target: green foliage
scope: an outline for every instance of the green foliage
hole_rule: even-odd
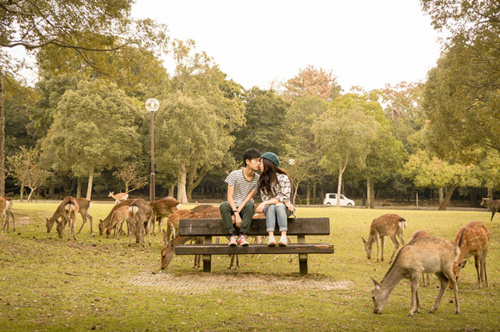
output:
[[[118,166],[127,158],[137,153],[140,148],[138,141],[137,126],[139,117],[146,112],[137,109],[132,99],[125,96],[124,92],[111,85],[96,80],[92,82],[80,82],[77,90],[69,90],[65,92],[58,104],[53,123],[46,138],[42,142],[43,152],[51,161],[52,167],[56,170],[70,170],[77,176],[85,176]]]

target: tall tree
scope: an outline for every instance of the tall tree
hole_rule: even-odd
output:
[[[322,156],[320,164],[328,174],[338,174],[337,206],[340,207],[340,197],[344,170],[350,165],[362,169],[366,166],[366,159],[370,151],[370,146],[377,137],[377,130],[379,125],[373,116],[367,115],[364,109],[355,98],[348,96],[344,96],[336,99],[329,109],[317,120],[313,127],[316,137],[316,142],[321,150]]]
[[[137,132],[138,123],[142,120],[140,116],[145,116],[146,111],[138,108],[134,100],[126,96],[124,92],[105,82],[97,80],[91,82],[81,81],[77,90],[69,90],[65,92],[58,104],[54,117],[54,121],[46,137],[42,143],[43,152],[53,157],[51,166],[56,170],[70,170],[78,177],[88,177],[89,181],[88,185],[87,198],[91,198],[92,183],[94,175],[98,175],[105,168],[109,169],[120,166],[127,158],[136,154],[140,151],[139,136]]]
[[[331,101],[338,97],[342,91],[341,86],[337,83],[337,79],[334,75],[332,70],[326,72],[323,68],[317,69],[309,64],[306,68],[300,69],[298,75],[293,78],[288,80],[284,85],[286,90],[283,94],[287,100],[294,100],[301,97],[310,96],[315,96],[327,101]]]

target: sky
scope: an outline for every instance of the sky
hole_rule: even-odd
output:
[[[136,18],[149,18],[168,25],[170,38],[183,40],[192,39],[196,42],[196,49],[207,53],[228,77],[248,89],[255,86],[268,90],[273,82],[284,82],[298,75],[299,71],[309,65],[332,72],[345,92],[358,85],[367,91],[382,88],[387,84],[395,85],[401,82],[425,82],[428,71],[435,66],[440,54],[441,46],[438,40],[439,34],[430,26],[430,18],[423,13],[418,0],[310,0],[306,1],[286,0],[137,0],[132,9],[132,16]],[[166,67],[172,73],[168,58],[164,58]]]

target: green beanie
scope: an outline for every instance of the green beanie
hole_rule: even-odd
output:
[[[281,165],[280,164],[280,161],[277,155],[271,152],[266,152],[260,157],[266,159],[270,161],[276,165],[277,166]]]

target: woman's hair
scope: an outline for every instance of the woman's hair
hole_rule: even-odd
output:
[[[271,189],[271,184],[274,182],[279,184],[277,180],[277,174],[284,174],[288,176],[287,172],[283,169],[277,166],[272,162],[268,159],[262,158],[261,162],[264,166],[263,170],[260,175],[258,182],[258,191],[262,190],[268,195],[274,195]]]

